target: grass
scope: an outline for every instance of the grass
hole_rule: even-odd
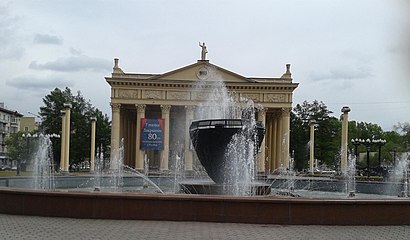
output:
[[[16,171],[6,170],[4,171],[0,171],[0,177],[10,177],[17,176],[16,173]],[[20,172],[20,175],[18,176],[29,176],[32,174],[29,172]]]

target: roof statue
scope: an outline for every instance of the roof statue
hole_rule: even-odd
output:
[[[205,45],[205,43],[202,43],[202,46],[201,43],[201,42],[199,42],[199,46],[202,48],[201,55],[201,60],[206,60],[206,53],[208,53],[207,49]]]

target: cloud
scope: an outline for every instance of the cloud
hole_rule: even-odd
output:
[[[20,89],[29,90],[33,90],[52,89],[56,87],[71,87],[74,85],[73,82],[63,79],[54,77],[48,78],[42,78],[44,79],[33,77],[28,76],[24,76],[22,77],[17,77],[10,80],[6,81],[6,85],[16,88]]]
[[[19,59],[23,56],[25,52],[25,48],[21,47],[18,32],[20,22],[20,18],[10,14],[9,7],[6,5],[0,5],[0,59]]]
[[[79,50],[80,49],[76,49],[72,47],[69,49],[69,50],[72,55],[74,55],[79,56],[83,54],[83,51]]]
[[[318,73],[318,72],[310,74],[310,78],[314,81],[331,80],[338,80],[343,79],[345,80],[362,79],[373,76],[373,75],[370,70],[365,68],[361,68],[353,69],[344,68],[342,69],[333,69],[326,72],[322,72]]]
[[[29,68],[37,70],[48,70],[64,72],[70,72],[90,70],[93,71],[105,71],[109,70],[112,66],[112,62],[104,59],[87,57],[88,56],[75,56],[71,57],[60,58],[54,61],[41,64],[36,61],[32,61],[29,66]]]
[[[9,46],[2,49],[0,47],[0,59],[20,59],[25,53],[25,48],[18,46]]]
[[[35,34],[33,42],[36,44],[47,44],[58,45],[62,45],[63,41],[62,38],[56,36],[44,34]]]

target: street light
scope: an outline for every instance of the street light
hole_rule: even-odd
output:
[[[36,139],[45,137],[50,139],[59,138],[60,138],[60,135],[58,134],[53,133],[49,134],[38,133],[30,134],[31,133],[24,134],[23,132],[22,137],[22,138],[26,139],[27,143],[27,155],[30,155],[30,140],[32,139]],[[18,171],[20,170],[18,165]]]
[[[370,177],[370,157],[369,155],[370,149],[372,142],[369,138],[365,140],[359,138],[358,140],[357,138],[350,140],[353,142],[351,143],[355,145],[356,156],[357,154],[358,156],[357,149],[360,144],[364,144],[362,145],[366,146],[366,168],[367,176]]]
[[[369,179],[370,175],[370,158],[369,154],[371,145],[371,141],[368,137],[368,139],[362,141],[362,145],[363,143],[366,147],[366,155],[367,153],[366,157],[367,171],[367,176]]]
[[[360,140],[362,140],[357,138],[355,139],[351,139],[352,144],[355,146],[355,152],[356,160],[360,159],[359,158],[358,153],[358,147],[361,143]]]
[[[385,146],[386,140],[382,139],[372,139],[372,143],[373,143],[379,147],[378,160],[378,166],[377,171],[380,177],[381,173],[381,148],[384,144]]]
[[[395,147],[392,149],[393,155],[393,170],[395,170],[396,166],[396,159],[397,147]]]

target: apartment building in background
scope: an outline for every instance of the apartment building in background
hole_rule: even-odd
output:
[[[0,166],[3,167],[7,166],[8,167],[14,167],[15,163],[7,158],[7,152],[6,139],[11,135],[9,134],[17,133],[20,129],[20,119],[24,116],[15,110],[8,109],[6,108],[4,103],[0,101]]]

